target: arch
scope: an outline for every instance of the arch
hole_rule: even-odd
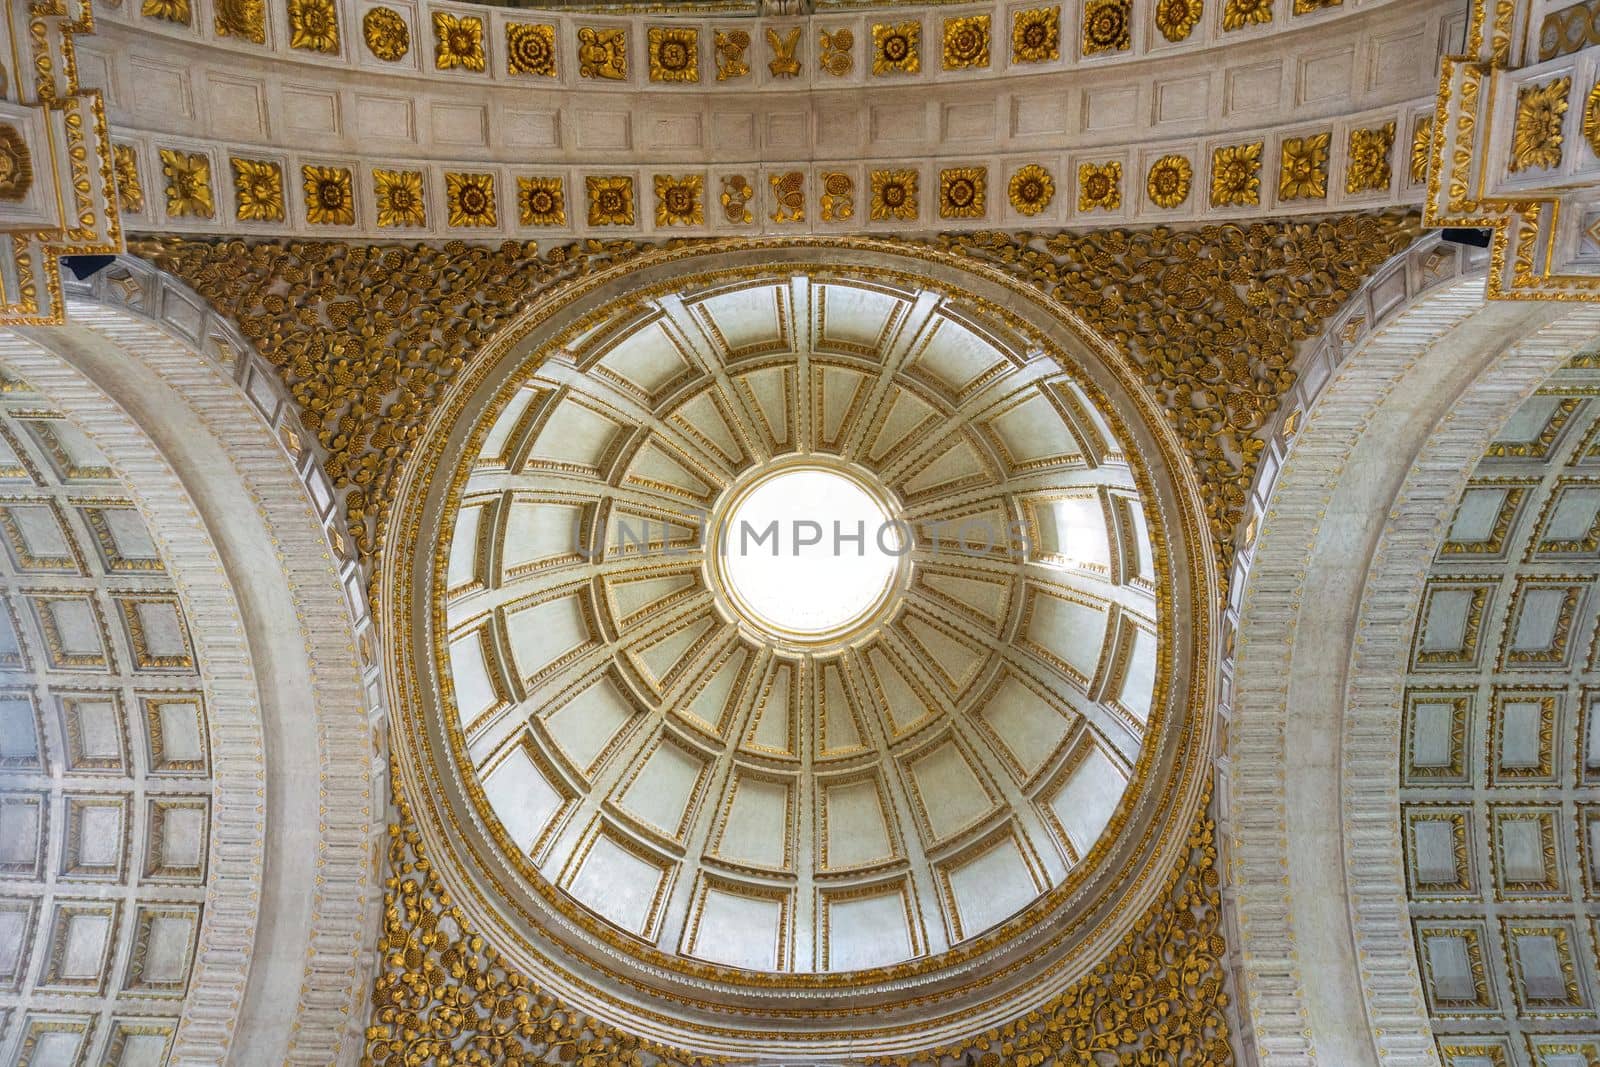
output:
[[[358,567],[329,535],[333,496],[274,376],[230,327],[208,313],[199,298],[139,261],[125,257],[86,286],[69,287],[69,326],[0,335],[0,356],[96,440],[115,444],[119,472],[163,548],[204,650],[217,774],[210,854],[213,861],[194,969],[170,1063],[354,1063],[358,1058],[381,902],[374,848],[387,814],[381,748],[382,704]]]
[[[1262,1064],[1437,1064],[1406,913],[1396,785],[1401,676],[1421,589],[1421,575],[1443,537],[1445,519],[1488,440],[1524,397],[1600,328],[1597,309],[1484,302],[1478,278],[1451,281],[1400,305],[1350,353],[1314,400],[1289,410],[1292,444],[1250,528],[1260,530],[1234,579],[1237,630],[1225,794],[1248,1028]]]

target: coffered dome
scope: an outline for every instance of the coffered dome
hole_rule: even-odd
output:
[[[537,968],[552,961],[574,1000],[628,1005],[631,1026],[670,1039],[673,1026],[641,989],[678,997],[682,1015],[735,1010],[734,1044],[765,1026],[836,1033],[825,1020],[892,1003],[885,1017],[1024,994],[1000,964],[1035,969],[1084,937],[1108,937],[1113,886],[1142,872],[1105,861],[1154,848],[1150,819],[1173,795],[1172,761],[1187,718],[1185,685],[1173,668],[1189,637],[1175,621],[1169,534],[1151,510],[1152,474],[1127,440],[1131,425],[1091,374],[1022,318],[935,279],[812,262],[756,266],[629,289],[509,359],[464,402],[419,503],[418,575],[407,588],[428,640],[416,650],[438,689],[417,702],[419,753],[466,837],[471,896],[505,915]]]
[[[1150,708],[1158,641],[1150,541],[1135,480],[1117,442],[1071,375],[1052,359],[982,327],[941,294],[782,273],[652,300],[551,353],[497,411],[460,492],[447,569],[448,672],[471,765],[518,856],[602,920],[670,954],[762,970],[822,972],[893,964],[937,952],[989,929],[1059,882],[1100,837],[1136,764]],[[841,624],[799,631],[811,599],[818,615],[842,605]]]

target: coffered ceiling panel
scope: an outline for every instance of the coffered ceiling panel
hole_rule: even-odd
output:
[[[490,807],[528,861],[604,922],[671,952],[735,966],[782,971],[825,971],[895,962],[961,942],[1006,919],[1060,879],[1097,840],[1126,786],[1151,703],[1159,641],[1139,491],[1109,432],[1075,382],[1049,361],[931,294],[799,276],[733,285],[647,303],[615,325],[592,329],[510,395],[468,472],[447,556],[448,665],[463,729]],[[882,483],[917,537],[909,581],[890,612],[865,631],[818,651],[772,647],[717,590],[696,533],[736,481],[792,454],[813,455]]]
[[[172,1046],[190,979],[205,908],[213,783],[206,698],[187,617],[162,554],[107,455],[16,375],[0,369],[0,466],[0,741],[0,1061],[36,1064],[161,1064]]]
[[[1591,1062],[1600,1048],[1596,1019],[1597,952],[1595,911],[1600,889],[1592,859],[1600,842],[1594,813],[1600,798],[1600,750],[1596,719],[1600,696],[1595,591],[1600,562],[1592,451],[1600,426],[1600,360],[1585,354],[1554,376],[1512,416],[1484,454],[1450,520],[1446,538],[1427,578],[1405,698],[1400,773],[1404,842],[1412,927],[1441,1060],[1448,1067],[1563,1067]]]

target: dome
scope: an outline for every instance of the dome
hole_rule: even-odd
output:
[[[800,261],[633,286],[542,336],[526,336],[456,411],[419,504],[419,575],[406,587],[432,633],[418,652],[435,689],[414,702],[444,804],[475,869],[462,887],[514,927],[534,971],[549,965],[574,1001],[626,1006],[645,1035],[672,1040],[657,995],[681,997],[674,1014],[735,1013],[808,1032],[829,1015],[964,1002],[1019,995],[996,961],[1037,969],[1077,939],[1108,936],[1106,882],[1146,880],[1107,855],[1154,848],[1149,821],[1176,784],[1167,774],[1184,719],[1171,562],[1151,474],[1128,438],[1130,425],[1077,358],[992,302],[936,279]]]

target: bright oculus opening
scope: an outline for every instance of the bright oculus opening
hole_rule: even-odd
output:
[[[808,464],[783,467],[756,477],[730,496],[712,530],[711,559],[727,601],[739,618],[779,641],[812,646],[847,639],[880,618],[894,593],[910,547],[910,529],[897,519],[887,499],[853,472]]]

